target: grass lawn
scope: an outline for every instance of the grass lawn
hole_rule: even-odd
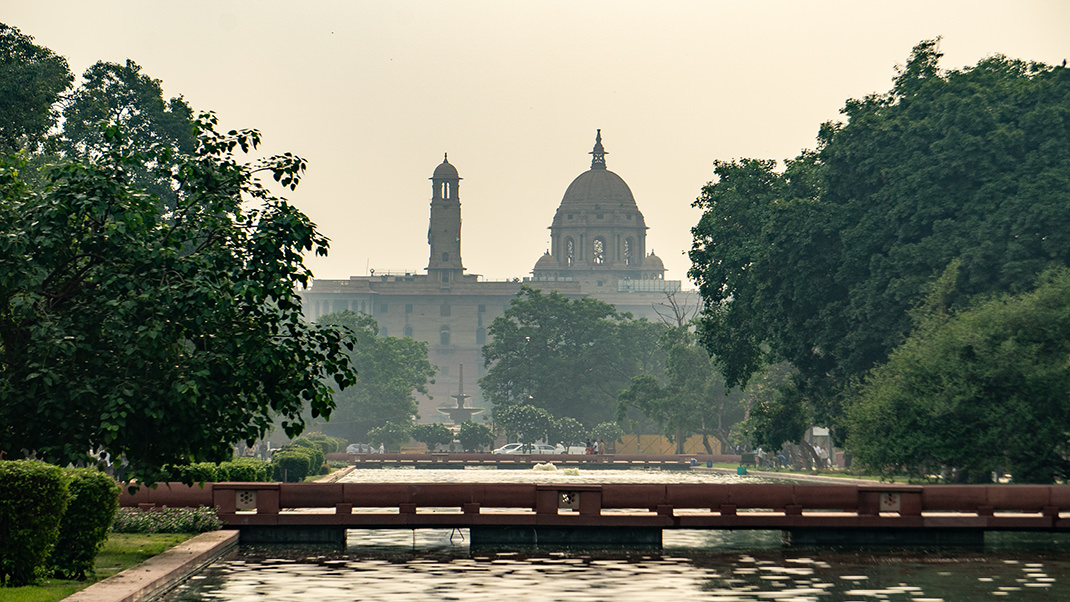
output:
[[[95,574],[84,581],[53,579],[45,579],[40,585],[9,588],[0,588],[0,602],[56,602],[92,584],[140,563],[145,560],[195,536],[191,534],[125,534],[111,533],[95,562]]]

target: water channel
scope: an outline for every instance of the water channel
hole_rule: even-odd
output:
[[[854,549],[785,547],[778,531],[665,531],[661,549],[470,549],[465,530],[350,530],[345,551],[311,547],[244,546],[172,591],[161,602],[208,600],[243,602],[255,600],[324,602],[375,600],[567,601],[818,601],[825,602],[886,600],[906,602],[1010,600],[1045,601],[1070,599],[1070,537],[1049,534],[989,533],[981,549],[872,548]],[[375,469],[353,471],[345,482],[718,482],[739,482],[739,476],[701,471],[592,471]],[[747,482],[766,482],[748,475]]]

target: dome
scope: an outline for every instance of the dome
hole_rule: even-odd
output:
[[[444,161],[434,170],[433,178],[437,179],[441,178],[446,179],[446,178],[459,179],[458,173],[455,167],[449,163],[447,158],[444,154]]]
[[[572,209],[595,209],[595,204],[603,209],[636,208],[636,203],[630,188],[620,176],[606,169],[591,169],[578,176],[568,187],[563,197],[560,207]]]
[[[662,260],[652,252],[643,259],[643,268],[646,269],[660,270],[664,271],[664,265]]]
[[[537,262],[534,267],[534,270],[542,270],[555,269],[558,267],[557,262],[549,252],[546,252]]]

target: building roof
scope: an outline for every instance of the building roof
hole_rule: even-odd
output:
[[[448,162],[448,156],[444,153],[444,161],[438,166],[436,168],[433,175],[433,179],[444,178],[448,178],[459,179],[458,172],[454,166]]]

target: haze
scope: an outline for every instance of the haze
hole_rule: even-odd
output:
[[[464,267],[489,279],[524,277],[548,246],[548,226],[569,182],[588,168],[596,128],[601,128],[609,167],[629,184],[649,227],[648,245],[665,261],[669,279],[685,279],[691,228],[700,215],[690,205],[711,178],[713,161],[745,157],[785,159],[813,146],[819,124],[836,118],[846,99],[889,90],[895,71],[918,41],[942,36],[943,68],[960,68],[994,54],[1057,65],[1070,55],[1070,4],[1059,0],[1002,2],[701,1],[653,2],[355,1],[281,2],[7,2],[0,19],[67,58],[76,75],[98,60],[138,62],[147,74],[162,81],[166,96],[183,95],[195,109],[216,111],[223,126],[260,128],[269,153],[292,151],[310,160],[305,182],[288,196],[333,240],[329,258],[308,258],[317,278],[343,278],[375,271],[416,271],[426,267],[429,177],[446,152],[461,175]]]

